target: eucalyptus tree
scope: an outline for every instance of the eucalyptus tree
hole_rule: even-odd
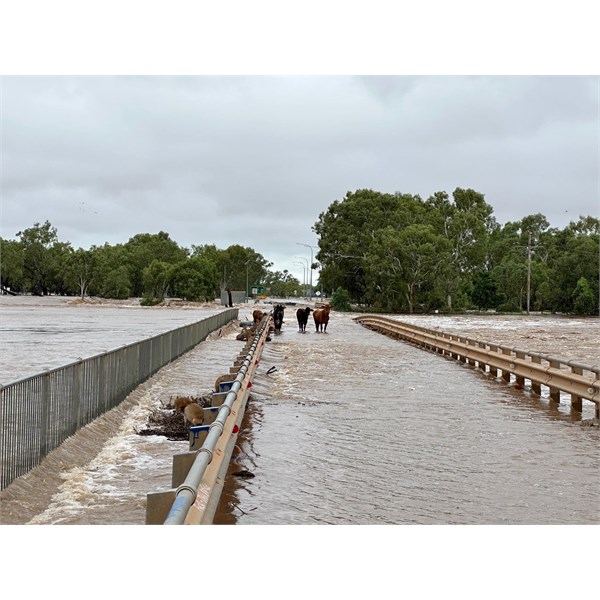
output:
[[[190,301],[214,301],[219,284],[219,276],[216,265],[208,258],[201,256],[193,256],[185,260],[170,266],[168,278],[171,288],[173,296]]]
[[[0,283],[2,287],[9,290],[14,293],[21,293],[25,291],[24,256],[22,244],[15,240],[5,240],[0,237]]]
[[[142,277],[144,292],[141,304],[150,305],[159,303],[163,301],[169,290],[171,265],[163,261],[153,260],[148,267],[143,270]]]
[[[86,250],[82,248],[78,249],[69,253],[64,262],[63,278],[66,283],[71,289],[75,290],[82,300],[89,292],[90,287],[97,275],[95,268],[96,258],[95,254],[90,250]]]
[[[391,194],[378,192],[370,189],[361,189],[354,192],[348,192],[342,201],[335,200],[327,209],[319,215],[319,220],[313,225],[313,230],[319,237],[319,249],[316,258],[321,265],[320,283],[326,288],[334,290],[340,287],[347,290],[354,300],[361,302],[372,293],[366,282],[366,261],[368,257],[368,250],[380,230],[389,227],[399,230],[413,224],[426,222],[426,211],[420,197],[399,193]]]
[[[445,237],[451,243],[451,256],[443,277],[438,281],[438,295],[441,291],[446,297],[445,305],[449,308],[464,306],[466,299],[466,290],[473,290],[475,274],[487,267],[490,236],[498,227],[493,215],[493,208],[484,200],[484,195],[472,189],[455,188],[451,197],[444,191],[437,192],[428,198],[425,204],[429,224],[433,226],[436,233]]]
[[[302,286],[298,279],[291,274],[286,268],[282,272],[278,271],[269,271],[263,279],[262,281],[269,290],[271,296],[283,298],[301,296],[303,291]]]
[[[166,232],[161,231],[157,234],[140,233],[134,236],[124,245],[125,257],[125,263],[128,268],[132,294],[137,297],[142,296],[144,292],[143,277],[143,271],[155,260],[170,264],[176,264],[188,258],[188,250],[179,246]]]
[[[250,286],[263,283],[272,264],[259,253],[249,247],[244,247],[240,245],[232,245],[225,249],[219,249],[214,245],[202,245],[198,246],[192,245],[192,256],[202,256],[212,261],[216,266],[220,279],[218,287],[221,289],[246,290],[246,285]]]
[[[36,222],[33,226],[17,233],[19,238],[23,254],[23,271],[26,288],[34,295],[46,295],[51,291],[52,283],[52,277],[55,271],[54,258],[49,249],[58,242],[57,230],[48,220],[41,225]]]
[[[451,244],[445,237],[437,234],[431,225],[420,225],[414,224],[398,230],[390,226],[378,231],[370,247],[366,265],[368,282],[371,289],[375,288],[379,292],[380,302],[390,310],[402,310],[406,308],[412,313],[419,298],[419,293],[434,290],[436,278],[443,274],[452,252]]]

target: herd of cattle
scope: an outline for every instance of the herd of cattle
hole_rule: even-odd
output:
[[[317,334],[318,332],[326,333],[331,307],[328,302],[321,307],[314,309],[307,307],[297,309],[296,314],[300,333],[306,333],[306,328],[308,321],[309,315],[312,311]],[[280,303],[273,308],[273,318],[275,333],[277,334],[281,332],[285,307]],[[262,311],[254,311],[255,313]]]
[[[305,333],[310,313],[312,312],[316,330],[317,333],[326,333],[331,307],[329,302],[315,309],[308,307],[297,309],[296,314],[298,325],[298,332]],[[251,326],[244,327],[242,331],[237,337],[237,339],[244,340],[248,339],[255,331],[265,314],[262,310],[256,309],[253,312],[253,321]],[[277,304],[273,310],[273,330],[276,335],[280,334],[283,323],[285,307],[281,304]]]
[[[173,408],[175,413],[182,414],[186,426],[193,426],[202,425],[204,421],[204,411],[198,400],[191,397],[179,397],[174,400]],[[331,308],[329,303],[315,309],[308,307],[297,309],[296,314],[300,333],[306,333],[306,328],[309,316],[312,311],[317,333],[326,333]],[[246,340],[255,333],[265,314],[262,310],[255,309],[253,313],[253,322],[245,324],[241,333],[237,336],[237,340]],[[277,334],[281,333],[285,308],[281,303],[273,308],[273,321],[272,330]],[[215,391],[219,392],[221,383],[231,379],[231,374],[218,376],[215,382]]]

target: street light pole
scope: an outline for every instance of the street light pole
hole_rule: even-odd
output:
[[[301,267],[303,270],[302,290],[300,291],[304,291],[304,295],[306,295],[306,269],[303,263],[296,262],[292,264],[294,264]]]
[[[296,243],[297,245],[301,245],[309,248],[310,250],[311,255],[310,270],[310,281],[311,297],[312,295],[312,274],[313,254],[313,247],[307,244],[300,243]]]
[[[305,257],[297,256],[294,258],[298,258],[306,262],[306,275],[304,285],[305,283],[305,296],[308,296],[307,289],[306,289],[308,281],[308,270],[309,268],[308,261]],[[304,271],[304,265],[303,267],[303,273]]]
[[[249,292],[249,283],[248,270],[248,266],[251,261],[251,259],[250,259],[245,263],[246,269],[246,303],[248,302]]]

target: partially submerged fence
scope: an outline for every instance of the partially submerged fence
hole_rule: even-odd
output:
[[[231,380],[219,383],[220,391],[213,393],[210,407],[204,408],[204,425],[190,427],[189,452],[173,455],[172,488],[166,491],[147,494],[146,524],[180,525],[185,524],[212,524],[218,505],[232,453],[237,440],[244,414],[254,373],[256,369],[270,329],[271,316],[265,315],[253,336],[249,339],[230,371]]]
[[[124,400],[128,394],[162,367],[200,343],[212,332],[238,317],[238,309],[229,309],[195,323],[89,358],[0,387],[0,489],[4,489],[16,478],[28,472],[42,461],[45,456],[82,427]]]
[[[354,319],[366,327],[409,342],[476,367],[496,377],[500,376],[508,383],[512,380],[519,386],[523,386],[526,379],[531,382],[531,391],[540,396],[542,386],[548,387],[550,401],[559,402],[561,391],[571,396],[571,406],[574,411],[582,412],[582,400],[585,399],[595,403],[595,419],[600,418],[600,366],[591,366],[574,361],[474,339],[463,335],[452,334],[405,323],[389,318],[370,315],[363,315]]]

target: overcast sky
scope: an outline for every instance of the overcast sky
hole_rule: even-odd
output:
[[[424,199],[441,189],[451,194],[456,187],[472,188],[484,194],[500,224],[540,212],[557,228],[582,215],[599,216],[599,85],[597,77],[409,76],[335,76],[47,77],[4,77],[2,81],[2,238],[14,239],[16,232],[49,219],[61,238],[76,247],[123,243],[137,233],[165,231],[181,246],[214,244],[223,249],[234,243],[254,248],[279,270],[287,269],[303,280],[303,257],[310,258],[310,249],[299,244],[318,246],[312,226],[331,203],[360,188],[420,195]]]

